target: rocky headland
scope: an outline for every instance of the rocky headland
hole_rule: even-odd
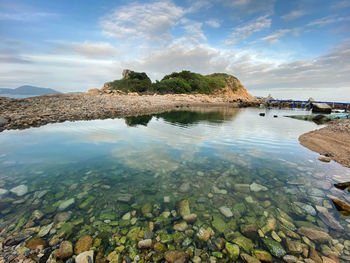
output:
[[[233,107],[239,107],[254,106],[258,104],[254,99],[241,97],[205,95],[174,94],[162,95],[139,95],[135,93],[124,94],[116,90],[99,90],[95,89],[86,93],[76,94],[61,94],[49,95],[20,99],[13,99],[4,97],[0,97],[0,131],[8,129],[23,129],[31,127],[36,127],[51,123],[71,121],[101,119],[133,116],[163,112],[183,107],[202,105],[229,105]]]
[[[0,132],[7,129],[22,129],[41,126],[50,123],[69,121],[101,119],[134,116],[163,112],[179,108],[191,106],[229,105],[235,107],[258,106],[258,101],[251,96],[237,78],[227,74],[217,73],[205,76],[187,71],[180,72],[165,76],[160,82],[152,83],[146,74],[127,70],[123,70],[122,79],[105,83],[101,89],[92,89],[85,93],[75,94],[54,94],[22,99],[13,99],[5,97],[0,97]]]

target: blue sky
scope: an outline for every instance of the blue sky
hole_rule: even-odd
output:
[[[307,99],[310,95],[316,99],[327,99],[350,101],[350,0],[297,0],[293,1],[277,0],[225,0],[143,1],[77,0],[73,1],[1,0],[0,8],[0,88],[13,88],[25,84],[52,88],[62,91],[85,91],[91,88],[101,88],[104,82],[120,78],[122,69],[127,68],[139,71],[145,71],[153,80],[160,79],[168,73],[185,69],[205,74],[216,72],[224,72],[235,75],[253,95],[263,95],[271,94],[275,97]]]

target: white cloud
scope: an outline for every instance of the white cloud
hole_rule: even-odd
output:
[[[278,31],[274,33],[269,35],[262,38],[261,39],[261,40],[266,41],[270,44],[274,44],[279,42],[279,39],[288,33],[292,31],[289,29],[281,29],[279,30]]]
[[[350,16],[346,17],[331,16],[327,16],[313,21],[307,24],[309,26],[322,26],[334,23],[337,23],[346,21],[350,21]]]
[[[44,19],[58,17],[58,14],[54,13],[42,12],[0,12],[0,21],[10,20],[15,21],[20,21],[25,22],[42,20]]]
[[[214,19],[210,19],[206,21],[205,20],[205,24],[213,28],[219,28],[221,25],[219,21],[220,20]]]
[[[192,22],[192,21],[183,26],[186,32],[188,38],[199,41],[206,41],[207,39],[202,29],[202,26],[203,24],[199,22]]]
[[[61,53],[73,53],[88,58],[109,58],[116,55],[118,53],[118,49],[110,44],[111,43],[101,42],[90,42],[86,41],[82,43],[59,43],[57,47],[55,48],[54,52]]]
[[[286,21],[291,21],[296,19],[306,14],[305,10],[298,9],[300,10],[293,10],[290,12],[282,16],[281,18]]]
[[[249,14],[260,13],[269,13],[273,12],[275,0],[258,0],[260,1],[254,0],[214,0],[214,2],[218,2],[224,5],[225,6],[230,7],[233,9],[231,11],[235,13],[235,15]]]
[[[118,8],[102,19],[101,24],[104,32],[107,36],[122,39],[128,38],[133,39],[140,39],[150,41],[158,41],[166,39],[171,39],[170,31],[178,22],[185,12],[183,8],[176,5],[170,1],[159,1],[157,2],[140,4],[142,3],[134,3]]]
[[[228,44],[232,44],[236,43],[241,40],[243,40],[250,36],[252,34],[263,30],[267,28],[270,28],[271,24],[271,20],[268,15],[264,15],[259,17],[254,20],[243,25],[235,28],[231,36],[227,39],[225,43]]]
[[[343,1],[339,1],[331,6],[332,9],[341,9],[346,8],[350,6],[350,1],[348,0],[341,0]]]

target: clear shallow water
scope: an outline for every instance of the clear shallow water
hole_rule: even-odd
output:
[[[0,133],[0,188],[8,190],[19,185],[28,186],[28,192],[21,196],[11,193],[4,194],[0,200],[0,225],[5,230],[4,237],[30,228],[33,233],[54,222],[49,233],[43,236],[53,246],[66,238],[74,243],[83,234],[90,234],[95,240],[99,238],[105,241],[96,248],[101,257],[108,254],[120,245],[126,246],[120,254],[134,257],[137,253],[142,259],[144,252],[138,249],[135,242],[127,232],[148,230],[150,221],[155,224],[153,242],[157,242],[156,237],[167,233],[181,240],[165,242],[167,249],[190,250],[204,259],[214,255],[220,258],[215,252],[225,252],[215,241],[222,238],[224,242],[237,243],[242,233],[248,236],[243,229],[250,224],[265,230],[265,237],[271,239],[274,234],[263,227],[270,221],[275,222],[273,229],[283,239],[283,233],[292,240],[310,245],[297,234],[300,227],[304,225],[317,227],[339,241],[343,249],[336,248],[332,243],[321,244],[315,241],[317,251],[327,256],[331,251],[344,260],[350,255],[350,251],[345,240],[349,240],[349,220],[337,212],[326,195],[331,194],[348,201],[350,195],[333,188],[333,182],[350,181],[350,171],[334,162],[322,163],[317,160],[318,155],[299,145],[298,138],[302,133],[321,127],[313,123],[282,117],[286,115],[309,113],[300,111],[282,110],[267,111],[265,117],[258,116],[262,109],[199,108],[150,116],[132,117],[124,119],[71,122],[53,124],[21,131],[7,131]],[[198,216],[196,223],[188,223],[187,232],[174,231],[173,226],[182,221],[177,203],[182,200],[189,200],[190,211]],[[249,237],[255,249],[270,250],[256,233]],[[202,242],[197,235],[201,227],[213,233],[209,242]],[[151,259],[155,261],[163,257],[158,251]],[[222,207],[230,209],[231,214],[223,215]],[[124,235],[128,237],[124,243],[120,241]],[[288,251],[288,246],[281,242],[283,248]],[[318,210],[323,208],[327,211],[322,214]],[[115,232],[118,238],[111,238]],[[281,226],[287,224],[287,230]],[[291,227],[285,220],[292,223]],[[276,113],[279,117],[273,118]]]

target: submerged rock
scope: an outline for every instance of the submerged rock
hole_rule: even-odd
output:
[[[230,259],[233,260],[237,260],[239,256],[240,252],[239,246],[235,244],[229,243],[231,242],[226,242],[225,247],[228,253]]]
[[[227,194],[227,190],[223,189],[219,189],[218,187],[214,186],[212,188],[213,193],[217,194],[221,194],[226,195]]]
[[[75,262],[78,263],[93,263],[94,261],[94,251],[92,250],[88,251],[86,251],[81,253],[76,257]]]
[[[331,239],[329,235],[327,233],[308,227],[303,227],[305,226],[298,228],[298,233],[301,235],[303,235],[316,242],[324,243],[329,241]]]
[[[242,258],[244,262],[249,263],[260,263],[261,261],[245,253],[243,253],[241,254],[241,258]]]
[[[0,188],[0,196],[7,194],[9,191],[5,189]]]
[[[181,222],[177,224],[176,223],[173,227],[174,230],[182,232],[186,230],[188,228],[188,224],[184,221],[182,222]]]
[[[179,191],[183,193],[188,192],[191,190],[191,186],[189,182],[185,182],[179,187]]]
[[[28,188],[27,186],[22,184],[23,185],[20,185],[11,189],[10,192],[18,196],[22,196],[28,193]]]
[[[184,215],[183,218],[187,223],[194,223],[197,219],[197,215],[195,214],[187,214],[189,215]]]
[[[75,245],[74,249],[74,253],[78,255],[79,254],[83,252],[88,251],[91,247],[93,242],[93,238],[89,235],[85,235],[80,238],[79,239]]]
[[[49,232],[52,228],[54,224],[55,223],[51,223],[51,224],[45,226],[41,228],[38,234],[38,237],[43,237],[49,233]]]
[[[261,261],[266,262],[273,262],[273,259],[270,253],[266,251],[262,250],[254,250],[253,255],[254,253],[255,258],[256,258]]]
[[[281,244],[276,241],[273,240],[269,238],[263,238],[262,240],[265,246],[269,251],[271,254],[275,256],[280,258],[286,255],[286,251],[284,249],[281,245]]]
[[[316,206],[317,209],[319,213],[319,216],[324,223],[331,228],[337,230],[342,230],[345,228],[338,222],[333,215],[329,213],[327,208],[318,206]]]
[[[184,252],[175,250],[173,251],[169,251],[165,252],[164,256],[166,260],[170,263],[183,263],[187,262],[188,255]]]
[[[236,238],[233,240],[233,243],[237,244],[240,247],[245,251],[248,253],[250,253],[254,246],[254,245],[251,240],[245,237],[241,236]]]
[[[223,206],[219,208],[219,210],[225,217],[230,218],[234,215],[233,214],[230,208],[225,206]]]
[[[132,201],[133,197],[131,194],[123,194],[121,195],[117,198],[118,203],[119,202],[124,203],[130,203]]]
[[[190,214],[191,213],[190,211],[189,202],[186,198],[185,200],[181,200],[181,201],[177,203],[177,206],[179,214],[183,217]]]
[[[61,259],[65,259],[71,257],[73,254],[73,246],[71,242],[69,241],[62,241],[57,252],[57,257]]]
[[[138,242],[138,247],[141,248],[151,248],[152,246],[152,239],[144,239],[146,240],[142,240]]]
[[[343,215],[350,214],[350,204],[344,201],[339,199],[334,196],[328,195],[329,199],[330,197],[333,203],[340,213],[345,214]]]
[[[253,192],[267,191],[269,189],[266,187],[261,185],[254,182],[254,184],[253,182],[250,186],[250,190]]]
[[[207,241],[209,240],[211,235],[209,231],[202,227],[201,227],[198,232],[197,235],[199,239],[203,241]]]
[[[63,211],[67,209],[73,205],[75,203],[75,199],[73,198],[66,200],[59,205],[58,208],[59,211]]]

